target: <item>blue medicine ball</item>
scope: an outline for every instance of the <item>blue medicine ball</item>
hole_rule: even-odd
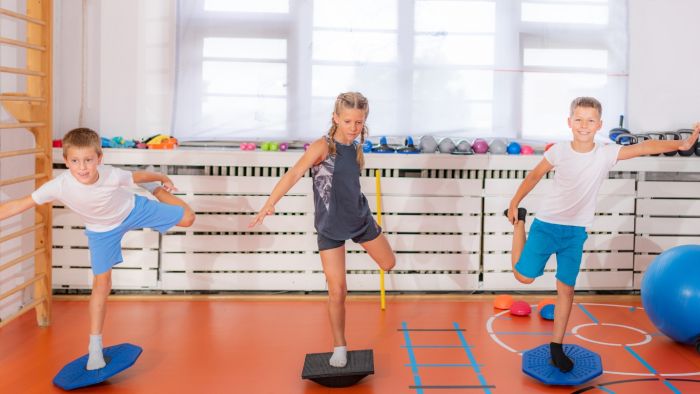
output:
[[[641,296],[644,309],[652,322],[659,330],[672,339],[678,342],[694,344],[700,349],[698,341],[700,337],[700,245],[684,245],[671,248],[657,256],[644,274],[641,285]]]

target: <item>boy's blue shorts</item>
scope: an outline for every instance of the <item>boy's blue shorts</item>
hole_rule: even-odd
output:
[[[556,278],[565,284],[574,287],[581,263],[584,242],[587,238],[586,227],[554,224],[534,219],[521,256],[515,268],[520,274],[529,278],[535,278],[542,275],[546,264],[551,254],[556,254],[557,266]]]
[[[107,272],[113,266],[123,261],[121,250],[121,241],[125,233],[134,229],[151,228],[163,233],[178,223],[184,215],[184,207],[171,205],[152,200],[135,194],[135,205],[129,215],[117,228],[104,232],[97,232],[85,230],[88,240],[92,269],[95,275]]]

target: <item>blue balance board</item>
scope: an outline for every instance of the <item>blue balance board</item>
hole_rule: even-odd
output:
[[[571,345],[567,344],[563,345],[564,352],[574,363],[574,368],[568,372],[562,372],[552,364],[549,344],[545,344],[524,352],[522,358],[522,369],[524,373],[547,385],[557,385],[574,386],[582,384],[602,374],[602,363],[599,355],[589,350],[577,345]]]
[[[142,348],[133,344],[125,343],[108,347],[103,349],[104,358],[107,363],[105,367],[94,370],[87,370],[86,367],[88,358],[87,354],[71,362],[62,368],[53,380],[53,384],[65,390],[71,390],[83,387],[94,385],[102,382],[132,366],[138,358],[142,352]]]

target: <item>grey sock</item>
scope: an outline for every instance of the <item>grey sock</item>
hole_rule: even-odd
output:
[[[161,184],[157,182],[150,182],[146,183],[139,183],[138,185],[143,188],[147,190],[151,193],[153,194],[156,189],[162,186],[161,185]]]
[[[93,370],[103,368],[106,364],[104,360],[103,354],[102,341],[102,335],[94,335],[90,334],[90,341],[88,349],[89,351],[89,356],[86,368],[88,370]]]

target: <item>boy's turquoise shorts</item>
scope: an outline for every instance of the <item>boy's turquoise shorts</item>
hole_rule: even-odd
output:
[[[142,196],[136,195],[134,207],[126,219],[117,227],[111,230],[103,232],[96,232],[85,229],[85,233],[88,238],[92,270],[95,275],[106,272],[115,265],[123,261],[121,245],[121,241],[125,233],[133,229],[152,228],[162,233],[179,223],[184,214],[184,207],[166,204],[148,199]]]
[[[534,219],[521,256],[515,268],[520,274],[529,278],[536,278],[543,274],[546,263],[552,254],[556,254],[557,265],[556,278],[565,284],[574,287],[581,263],[583,251],[583,244],[587,238],[586,227],[554,224]]]

